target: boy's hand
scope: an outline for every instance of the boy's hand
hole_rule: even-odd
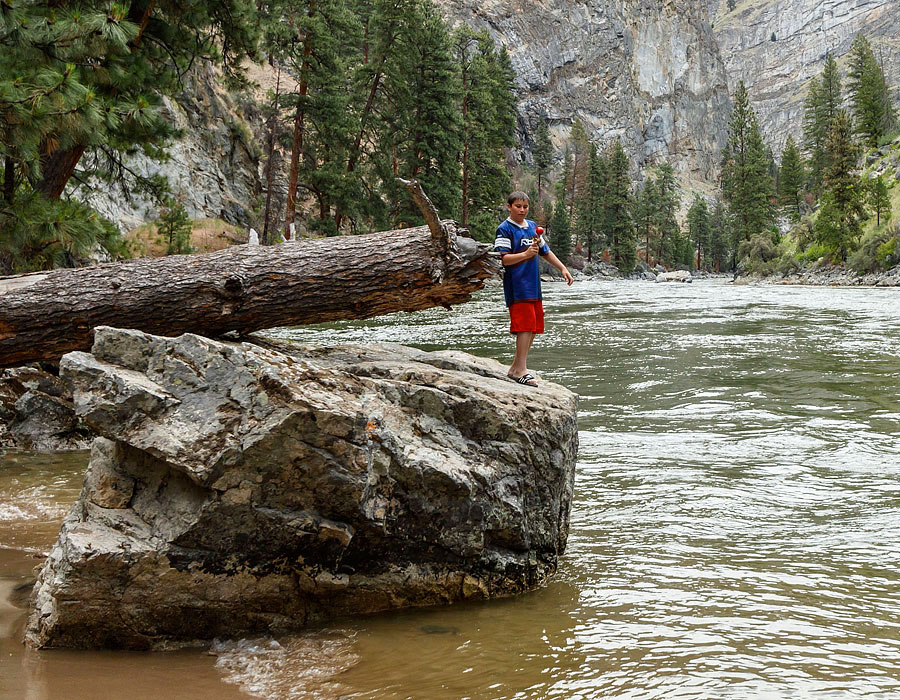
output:
[[[539,247],[537,242],[535,241],[532,245],[527,248],[524,252],[526,256],[524,259],[527,260],[531,259],[535,257],[539,254]]]
[[[567,285],[571,286],[574,282],[574,278],[568,270],[569,269],[563,268],[562,273],[563,277],[567,284]]]

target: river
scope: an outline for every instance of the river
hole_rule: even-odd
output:
[[[524,699],[897,698],[900,690],[900,289],[735,286],[713,279],[689,285],[597,282],[545,285],[548,332],[537,339],[528,362],[532,370],[579,393],[580,448],[569,545],[555,578],[542,589],[516,599],[342,620],[291,638],[221,641],[210,651],[146,654],[25,650],[20,643],[23,612],[0,602],[0,700],[308,698]],[[86,454],[44,455],[11,452],[0,456],[0,600],[27,578],[53,540],[60,519],[78,491]],[[307,343],[400,342],[427,349],[453,348],[509,361],[512,348],[499,288],[491,288],[463,307],[279,332]]]

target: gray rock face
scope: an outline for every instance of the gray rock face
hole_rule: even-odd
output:
[[[546,382],[537,390],[512,383],[499,363],[456,352],[428,353],[400,346],[277,347],[217,342],[188,334],[174,339],[100,327],[92,352],[64,356],[60,371],[72,382],[77,413],[103,436],[95,441],[83,491],[69,516],[36,584],[26,640],[34,646],[155,648],[250,633],[281,633],[330,616],[515,594],[536,586],[554,571],[566,543],[577,443],[574,394]]]
[[[669,160],[683,179],[712,180],[718,168],[718,151],[725,142],[730,105],[726,76],[704,5],[683,0],[661,3],[638,0],[593,0],[522,3],[505,0],[474,4],[468,0],[441,0],[437,3],[452,21],[487,29],[498,44],[507,47],[520,86],[519,119],[520,140],[530,153],[530,141],[541,118],[547,116],[557,146],[563,143],[575,118],[580,118],[595,143],[620,138],[636,167]]]
[[[172,192],[183,205],[191,218],[218,218],[247,229],[251,222],[249,213],[261,188],[259,159],[252,131],[256,128],[250,124],[232,96],[219,83],[221,77],[209,69],[200,69],[185,76],[185,89],[176,100],[165,99],[165,114],[172,125],[184,134],[168,147],[169,160],[160,163],[140,154],[128,158],[128,167],[142,176],[163,175],[168,179]],[[156,205],[141,194],[125,191],[120,185],[105,185],[79,193],[80,197],[125,232],[159,215]]]
[[[76,416],[70,392],[59,378],[36,365],[0,370],[0,446],[13,446],[38,451],[53,451],[86,449],[94,436]]]
[[[800,144],[804,103],[808,90],[808,81],[821,73],[827,52],[834,54],[843,73],[847,70],[845,57],[856,35],[862,31],[872,43],[876,54],[883,61],[889,85],[900,85],[900,9],[896,0],[766,0],[738,2],[731,12],[726,2],[713,1],[715,5],[714,31],[727,71],[732,91],[742,79],[750,91],[751,102],[758,115],[763,136],[778,154],[790,132]]]

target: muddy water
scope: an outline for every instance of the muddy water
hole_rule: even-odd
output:
[[[713,282],[688,285],[581,283],[570,289],[550,285],[546,304],[551,326],[532,351],[531,369],[579,392],[580,451],[569,549],[553,582],[519,599],[345,620],[291,638],[220,640],[210,652],[151,654],[28,652],[21,645],[22,611],[0,602],[0,698],[366,698],[895,698],[900,692],[900,290],[742,287]],[[78,488],[86,455],[52,456],[0,455],[0,599],[29,577]],[[428,349],[449,347],[494,357],[508,357],[512,351],[496,289],[465,307],[280,333],[305,342],[401,342]]]

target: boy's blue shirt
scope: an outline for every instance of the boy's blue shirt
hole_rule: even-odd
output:
[[[535,257],[511,266],[505,266],[503,279],[505,299],[507,307],[519,301],[533,301],[542,300],[538,258]],[[526,219],[522,227],[508,219],[498,226],[495,239],[495,250],[503,254],[524,252],[538,238],[534,221]],[[545,242],[539,249],[540,256],[545,256],[551,251]]]

